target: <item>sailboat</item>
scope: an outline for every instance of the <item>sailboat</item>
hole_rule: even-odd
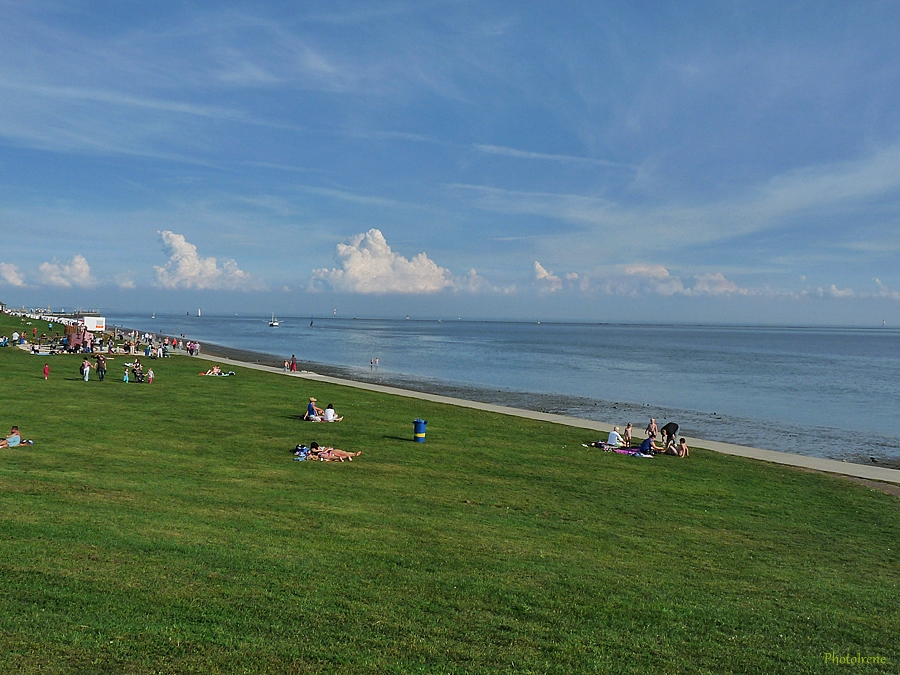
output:
[[[151,319],[155,319],[156,318],[155,315],[155,310],[152,314]]]
[[[274,313],[273,312],[271,321],[269,322],[269,326],[272,327],[278,327],[279,325],[279,321],[274,317]]]
[[[198,307],[197,317],[201,317],[201,311]]]

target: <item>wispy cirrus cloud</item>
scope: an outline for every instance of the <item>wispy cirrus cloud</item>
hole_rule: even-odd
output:
[[[691,203],[684,198],[635,202],[575,193],[527,192],[473,184],[450,184],[450,189],[470,195],[469,203],[476,209],[510,215],[533,215],[571,224],[579,239],[579,246],[574,249],[566,233],[546,243],[553,250],[594,250],[594,240],[602,240],[604,247],[630,252],[645,248],[649,240],[658,248],[691,246],[732,239],[784,225],[796,218],[831,217],[840,212],[851,213],[867,202],[890,196],[900,197],[900,148],[900,143],[855,161],[821,164],[786,172],[727,196]]]
[[[604,159],[577,156],[526,151],[504,146],[476,144],[474,148],[482,153],[520,159],[546,161],[576,164],[603,166],[632,169],[629,165]]]

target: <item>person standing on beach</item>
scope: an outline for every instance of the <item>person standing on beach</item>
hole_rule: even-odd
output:
[[[654,418],[651,418],[650,421],[645,430],[647,436],[655,441],[656,438],[659,432],[657,424]]]
[[[150,368],[147,373],[148,384],[152,384],[154,377],[154,372],[152,368]]]
[[[297,361],[295,355],[292,354],[291,360],[290,363],[290,371],[293,372],[297,372]]]
[[[49,363],[45,363],[43,370],[43,375],[45,380],[49,379],[50,368]]]

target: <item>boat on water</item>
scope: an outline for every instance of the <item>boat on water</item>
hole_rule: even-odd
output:
[[[274,313],[273,313],[271,321],[269,322],[269,326],[272,327],[278,327],[279,325],[279,321],[275,318]]]

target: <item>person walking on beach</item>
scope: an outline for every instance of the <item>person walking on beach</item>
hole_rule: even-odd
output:
[[[154,372],[152,368],[150,368],[147,373],[148,384],[152,384],[154,377]]]
[[[127,364],[124,368],[123,382],[128,384],[129,380],[129,376],[128,367]]]
[[[102,353],[97,355],[96,360],[97,360],[96,367],[98,378],[100,382],[104,381],[107,368],[106,365],[106,358]]]
[[[90,362],[86,356],[82,363],[81,369],[84,382],[89,382],[89,375],[90,371],[93,366]]]
[[[297,361],[295,355],[292,354],[291,360],[290,363],[290,371],[295,373],[296,371],[297,373]]]

